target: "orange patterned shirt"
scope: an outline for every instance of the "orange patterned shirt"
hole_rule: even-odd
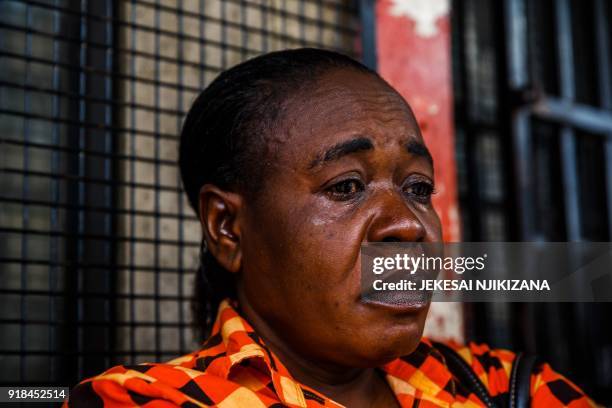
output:
[[[115,367],[98,376],[85,380],[74,389],[64,407],[95,407],[105,408],[142,406],[150,408],[183,407],[215,407],[224,408],[237,407],[264,408],[297,407],[306,408],[342,406],[318,392],[296,381],[227,299],[221,303],[212,335],[201,350],[162,364],[145,364]],[[391,388],[402,407],[481,407],[485,405],[456,380],[446,366],[443,357],[425,337],[412,354],[395,360],[381,367]],[[492,350],[485,346],[472,343],[467,346],[451,345],[471,366],[496,400],[508,393],[508,382],[514,354],[504,350]],[[534,370],[531,381],[532,405],[539,407],[592,407],[596,406],[578,387],[551,369],[547,363]]]

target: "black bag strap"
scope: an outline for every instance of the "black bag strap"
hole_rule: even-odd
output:
[[[432,342],[436,348],[444,357],[449,370],[454,374],[457,379],[479,398],[488,408],[497,408],[497,405],[493,401],[487,389],[470,366],[467,363],[458,353],[448,346],[442,343],[436,342]]]
[[[498,406],[494,401],[488,390],[473,370],[461,356],[454,350],[445,344],[437,342],[431,342],[435,347],[444,357],[448,367],[455,377],[472,392],[489,408],[497,408]],[[530,406],[531,399],[530,394],[531,375],[538,362],[537,356],[531,355],[524,353],[518,353],[515,358],[511,371],[509,389],[508,407],[513,408],[526,408]]]
[[[539,360],[535,355],[523,353],[518,353],[515,358],[511,372],[509,390],[509,408],[529,408],[531,399],[530,393],[531,383],[531,376]]]

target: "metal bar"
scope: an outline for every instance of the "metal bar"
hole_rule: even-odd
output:
[[[527,34],[527,16],[525,0],[505,0],[505,17],[506,37],[508,40],[508,45],[506,48],[506,58],[510,65],[508,72],[508,78],[509,86],[513,89],[522,89],[527,86],[529,81],[528,74],[528,64],[527,47],[528,43]]]
[[[362,63],[371,69],[376,70],[377,65],[376,42],[375,19],[375,0],[359,0],[359,6],[361,25],[361,39],[362,55],[361,57]]]
[[[25,325],[20,325],[20,350],[23,354],[20,357],[19,381],[25,381],[27,369],[26,363],[27,347],[27,330]],[[30,188],[29,178],[28,174],[30,157],[28,148],[24,146],[23,153],[23,171],[22,198],[25,199],[29,198]],[[21,256],[28,259],[28,237],[26,233],[21,236]],[[23,228],[28,229],[30,220],[29,213],[29,207],[23,204],[22,208]],[[20,273],[21,271],[21,288],[27,291],[28,285],[28,271],[23,264]],[[24,102],[23,111],[27,114],[31,108],[31,102],[29,92],[24,91]],[[26,297],[22,295],[20,298],[20,315],[27,318],[27,308]],[[25,45],[25,54],[29,56],[32,51],[32,40],[31,35],[26,34]],[[29,141],[30,135],[30,121],[25,118],[23,135],[25,142]],[[30,64],[26,62],[24,75],[26,84],[31,81],[31,71]],[[26,6],[26,26],[32,26],[32,15],[30,6]]]
[[[110,130],[120,132],[134,133],[140,136],[151,137],[157,137],[163,139],[178,140],[177,136],[173,134],[160,132],[156,135],[154,131],[150,131],[133,128],[124,128],[116,126],[105,126],[91,122],[86,121],[80,122],[79,120],[60,118],[55,118],[51,115],[45,115],[29,113],[25,113],[21,111],[5,109],[0,109],[0,113],[26,118],[42,120],[53,123],[55,122],[72,126],[78,126],[87,129],[99,130],[102,129]],[[86,98],[78,98],[79,101],[85,101]]]
[[[47,94],[53,97],[62,97],[71,101],[78,101],[82,99],[90,103],[96,103],[102,105],[106,105],[118,108],[131,108],[138,109],[150,112],[161,113],[183,117],[187,113],[175,109],[163,108],[156,109],[154,106],[116,100],[112,99],[110,100],[93,96],[86,96],[82,97],[74,93],[40,86],[14,83],[6,81],[0,80],[0,86],[29,91],[35,93]],[[57,64],[55,64],[52,69],[57,70]],[[109,80],[111,76],[106,76],[104,80]]]
[[[121,79],[129,81],[134,81],[145,84],[166,87],[174,89],[176,88],[180,88],[187,91],[198,92],[200,88],[189,86],[181,86],[171,82],[167,82],[158,80],[154,80],[137,76],[130,76],[117,73],[103,69],[91,67],[86,63],[75,66],[73,64],[65,63],[56,63],[52,60],[38,57],[28,57],[17,53],[5,51],[0,51],[0,56],[6,56],[21,60],[26,60],[30,62],[35,62],[52,66],[56,65],[70,71],[72,71],[80,75],[84,73],[105,75],[113,77],[117,79]],[[86,46],[88,42],[82,41],[83,45]]]
[[[565,125],[560,130],[561,164],[565,210],[566,236],[567,241],[580,241],[582,237],[582,229],[580,201],[580,192],[576,146],[576,137],[572,127]],[[560,0],[555,3],[556,8],[555,13],[558,58],[561,100],[572,104],[576,99],[574,66],[575,62],[572,38],[573,36],[570,0]],[[579,302],[574,305],[573,312],[577,320],[575,328],[578,332],[584,333],[588,331],[587,321],[589,317],[585,305]],[[549,323],[555,323],[552,332],[554,336],[561,335],[565,330],[566,324],[558,315],[559,307],[548,305],[548,314],[553,317]],[[552,346],[553,355],[562,365],[566,366],[570,365],[571,358],[558,343]],[[584,353],[583,358],[588,358],[587,353],[588,349],[585,336],[579,336],[574,344]]]
[[[268,10],[266,9],[260,9],[260,17],[261,15],[260,22],[261,26],[266,27],[268,27]],[[270,37],[264,36],[262,40],[263,42],[261,51],[264,53],[270,51],[269,38]]]
[[[612,113],[585,105],[576,104],[566,100],[548,97],[543,99],[533,106],[533,113],[540,118],[564,124],[565,126],[579,128],[595,134],[609,135],[612,131]]]
[[[131,241],[129,247],[128,256],[129,268],[128,273],[129,291],[131,295],[129,299],[129,320],[131,324],[129,331],[130,364],[136,364],[136,350],[135,329],[136,317],[134,293],[136,289],[135,280],[135,242]],[[135,132],[130,132],[129,137],[129,149],[132,156],[136,155],[135,136]],[[130,209],[136,208],[135,188],[131,188],[129,195],[129,205]],[[137,31],[133,29],[130,32],[130,47],[132,50],[136,49],[137,39],[136,35]],[[134,236],[136,231],[135,220],[135,216],[129,217],[129,230],[130,236]],[[130,85],[130,94],[132,104],[136,97],[136,82],[131,80]],[[129,175],[131,181],[136,180],[135,162],[131,162],[129,168]],[[130,22],[136,21],[136,13],[135,0],[131,0],[131,5]],[[136,76],[136,65],[133,53],[130,60],[130,70],[131,76]],[[135,109],[130,109],[131,126],[136,129],[136,118]]]
[[[575,137],[573,129],[565,125],[561,130],[561,154],[565,208],[566,232],[568,241],[579,241],[581,237],[580,207],[578,189],[578,182]],[[569,0],[560,0],[556,2],[555,16],[557,25],[557,45],[559,61],[561,98],[568,103],[573,103],[575,99],[574,58],[573,54],[571,13]]]
[[[48,326],[53,329],[62,326],[66,326],[71,323],[59,320],[50,322],[45,319],[6,319],[2,322],[6,324],[33,325]],[[148,327],[157,324],[161,327],[170,328],[179,328],[184,324],[177,322],[164,322],[144,321],[140,321],[135,324],[136,327]],[[80,324],[84,327],[94,327],[98,329],[107,329],[109,325],[108,320],[103,320],[95,321],[89,320]],[[131,322],[125,322],[117,321],[112,324],[121,327],[129,327]],[[107,358],[112,357],[112,351],[109,349],[103,351]],[[106,302],[114,300],[114,297],[101,297],[102,301]],[[50,351],[46,353],[52,354],[52,352]],[[49,296],[47,293],[43,296]],[[32,295],[28,292],[27,292],[30,296]],[[89,351],[87,354],[90,355]]]
[[[179,333],[178,331],[179,347],[181,354],[186,352],[184,331],[182,327],[186,324],[183,311],[182,302],[184,298],[183,279],[179,277],[177,291],[179,300],[177,301]],[[185,248],[184,241],[184,223],[178,220],[178,270],[182,271],[184,267],[182,254]],[[177,205],[181,219],[183,218],[184,204],[183,206],[184,194],[177,194]],[[177,105],[179,110],[183,110],[183,95],[181,91],[177,91]],[[178,19],[178,29],[182,32],[184,28],[183,14],[179,12]],[[182,58],[184,51],[184,44],[181,40],[178,47],[178,57]],[[179,65],[178,79],[180,84],[184,79],[183,67]],[[241,18],[241,22],[246,24],[246,9],[242,7]],[[177,172],[176,179],[176,185],[181,185],[181,178],[179,172]],[[241,40],[244,47],[247,41],[247,37],[244,33]],[[177,127],[176,131],[180,136],[181,130],[181,124],[177,122]],[[178,7],[181,11],[183,8],[183,1],[179,0]],[[245,58],[246,54],[241,57]]]
[[[596,42],[598,69],[598,77],[601,107],[609,111],[612,110],[612,80],[610,77],[612,74],[610,50],[609,28],[606,16],[604,0],[595,0],[594,7],[594,12],[596,31]],[[612,240],[612,123],[608,134],[608,139],[605,143],[606,180],[607,194],[608,218],[608,237]],[[612,120],[612,113],[610,116],[610,123]]]
[[[91,184],[96,184],[114,186],[112,185],[134,188],[140,188],[144,189],[165,191],[169,192],[182,193],[182,189],[179,187],[171,187],[162,185],[158,185],[146,183],[129,182],[121,181],[115,181],[84,176],[68,174],[58,174],[40,171],[26,171],[23,169],[1,168],[3,172],[11,174],[18,174],[53,179],[57,179],[68,180],[76,182],[83,182]],[[79,203],[79,208],[87,208],[81,203]]]
[[[519,210],[520,235],[523,241],[531,241],[537,239],[534,227],[535,218],[534,207],[532,199],[533,184],[531,175],[533,159],[529,109],[525,107],[520,107],[514,112],[513,129],[513,135],[515,179],[515,188]],[[527,51],[528,47],[526,34],[527,30],[527,18],[524,0],[506,0],[504,4],[505,8],[505,18],[506,36],[508,43],[506,59],[508,64],[508,84],[511,89],[521,89],[527,86],[529,80],[528,75],[528,60]]]
[[[128,236],[123,236],[109,237],[104,234],[99,234],[82,232],[72,233],[72,232],[44,230],[29,228],[20,228],[0,227],[0,233],[5,233],[27,235],[36,235],[53,237],[76,238],[88,240],[104,241],[113,242],[111,241],[127,242],[132,241],[140,243],[146,243],[156,245],[169,245],[178,246],[179,242],[178,240],[155,238],[151,238]],[[194,243],[183,243],[188,246],[196,247],[200,244]],[[80,206],[78,211],[85,213],[84,206]],[[79,262],[79,266],[83,263]]]
[[[461,147],[463,152],[467,151],[475,145],[475,138],[478,132],[473,126],[474,121],[471,118],[467,106],[471,97],[471,90],[469,85],[470,77],[468,67],[468,51],[465,39],[465,34],[468,24],[468,15],[471,11],[464,0],[457,0],[454,5],[456,11],[455,23],[457,27],[456,30],[461,33],[460,37],[460,44],[458,47],[458,57],[461,62],[459,65],[460,69],[460,81],[459,85],[464,103],[460,104],[456,108],[456,115],[461,121],[461,125],[463,132],[457,132],[458,138],[463,136],[464,142]],[[464,230],[464,232],[469,231],[469,239],[474,240],[481,236],[482,226],[480,218],[475,215],[477,208],[477,204],[481,197],[479,180],[480,180],[475,158],[464,154],[466,158],[466,168],[467,178],[471,181],[470,186],[470,194],[465,198],[466,204],[463,208],[464,213],[469,214],[471,222],[469,228]]]
[[[28,259],[4,257],[0,257],[0,262],[8,264],[22,264],[42,266],[51,266],[59,268],[65,268],[71,266],[71,262],[56,262],[46,259]],[[124,269],[126,270],[132,268],[136,271],[155,273],[155,268],[151,266],[123,264],[117,263],[117,269]],[[99,263],[83,262],[82,265],[87,268],[94,269],[107,268],[112,265],[109,263]],[[160,266],[158,269],[162,273],[168,273],[172,274],[182,272],[177,268]],[[194,246],[199,244],[199,242],[193,242]]]
[[[205,71],[201,69],[199,80],[199,85],[200,89],[203,89],[206,82]],[[199,47],[200,51],[200,59],[199,63],[203,65],[206,58],[206,47],[204,46]],[[203,20],[199,20],[199,33],[202,38],[206,38],[205,31],[205,26]],[[199,0],[199,14],[204,16],[205,12],[205,0]]]
[[[219,3],[221,19],[221,44],[222,44],[220,52],[221,52],[221,65],[222,69],[227,69],[227,53],[229,46],[227,39],[227,22],[226,11],[227,3],[222,1]]]
[[[191,215],[181,214],[181,211],[171,213],[161,212],[157,213],[153,211],[140,210],[131,208],[117,208],[113,207],[109,208],[103,206],[89,205],[82,206],[58,200],[44,200],[30,199],[22,200],[21,198],[5,196],[0,196],[0,202],[19,204],[23,203],[30,206],[48,207],[56,211],[62,209],[73,211],[82,210],[90,212],[109,213],[113,213],[119,215],[124,215],[167,218],[172,219],[178,219],[182,221],[198,221],[197,217]],[[49,225],[53,226],[53,222]]]
[[[91,157],[113,159],[119,161],[123,160],[128,161],[133,161],[157,165],[176,166],[176,160],[160,159],[156,159],[151,157],[135,156],[118,153],[107,153],[87,149],[83,153]],[[0,136],[0,143],[13,146],[26,147],[33,149],[39,149],[45,151],[50,151],[54,153],[77,154],[79,153],[78,149],[59,145],[59,140],[56,144],[50,144],[34,142],[28,142],[16,139],[7,139]],[[58,172],[52,171],[53,174]]]
[[[59,180],[55,179],[50,185],[51,190],[50,215],[49,225],[52,231],[58,232],[60,228],[59,221],[59,209],[56,204],[60,201],[60,185]],[[50,290],[57,290],[58,283],[61,270],[50,262],[49,265],[49,275],[48,286]],[[56,264],[60,261],[59,245],[58,240],[51,238],[49,241],[50,249],[49,247],[50,260]],[[56,297],[50,295],[49,300],[48,321],[54,323],[58,318],[56,315]],[[60,162],[59,151],[54,150],[51,159],[51,171],[55,173],[60,173]],[[48,346],[50,350],[55,350],[57,341],[58,332],[54,326],[50,330]],[[61,87],[60,76],[60,72],[57,66],[53,66],[53,89],[59,91]],[[52,145],[57,146],[60,144],[60,128],[57,123],[53,126],[52,133]],[[59,117],[61,109],[59,96],[54,94],[53,101],[53,116]],[[56,363],[56,359],[53,357],[49,357],[49,380],[55,379]],[[57,40],[53,40],[53,61],[59,61],[59,48],[60,44]],[[60,13],[54,13],[53,22],[54,32],[60,32]],[[57,5],[60,0],[55,0],[53,4]],[[6,201],[0,199],[1,203]]]
[[[158,294],[160,295],[150,294],[132,293],[124,294],[122,293],[110,294],[106,292],[86,291],[88,292],[79,292],[76,297],[83,298],[93,297],[100,298],[104,298],[115,297],[123,299],[129,299],[134,298],[134,299],[157,300],[166,300],[175,301],[179,299],[177,295],[172,295]],[[51,295],[52,296],[61,296],[67,293],[63,291],[55,291],[55,292],[33,289],[22,290],[20,289],[0,289],[0,293],[7,295],[20,295],[43,296]],[[80,323],[86,323],[85,321]]]
[[[105,335],[104,350],[109,352],[115,349],[116,329],[116,303],[113,299],[104,302],[104,319],[107,324],[104,334]],[[117,244],[105,245],[105,258],[110,260],[112,266],[107,269],[105,278],[106,290],[113,295],[116,291],[117,265]],[[105,41],[112,47],[106,49],[105,62],[105,69],[111,71],[119,71],[114,50],[116,26],[108,22],[105,26]],[[107,156],[103,161],[105,179],[114,180],[119,178],[118,163]],[[111,237],[118,235],[117,221],[114,213],[106,213],[103,217],[105,234]],[[117,147],[116,135],[109,131],[105,131],[104,150],[109,156],[113,157]],[[119,202],[116,186],[104,186],[106,206],[118,206]],[[104,82],[104,99],[113,100],[118,93],[114,91],[119,88],[112,79],[107,77]],[[115,108],[111,105],[103,105],[104,124],[108,126],[113,122],[115,115]],[[115,13],[113,1],[107,0],[104,9],[107,17],[114,19]],[[105,368],[113,365],[113,359],[106,357],[104,363]],[[117,117],[121,113],[117,112]]]
[[[299,0],[299,15],[300,13],[299,22],[299,30],[300,34],[299,36],[300,42],[300,46],[304,47],[305,45],[306,47],[306,33],[305,10],[305,1],[303,0]],[[282,20],[286,23],[286,21],[285,19]],[[285,25],[284,29],[286,30],[286,24]]]
[[[154,306],[154,312],[155,320],[154,333],[155,355],[158,362],[161,357],[161,329],[159,325],[161,318],[160,302],[158,301],[160,293],[160,275],[158,269],[160,262],[160,256],[159,258],[160,248],[156,242],[154,250],[154,264],[155,268],[154,279],[154,291],[156,300]],[[160,191],[156,187],[160,185],[160,170],[159,166],[155,166],[154,175],[154,183],[156,186],[154,193],[154,211],[159,212],[161,205]],[[154,220],[154,232],[155,240],[159,242],[160,238],[160,219],[156,217]],[[156,0],[155,17],[155,25],[160,26],[161,21],[159,8],[160,0]],[[154,87],[154,104],[157,109],[160,104],[160,87]],[[159,159],[160,151],[160,142],[159,138],[154,138],[154,154],[156,159]],[[160,62],[157,58],[154,65],[154,79],[160,79]],[[155,115],[154,122],[154,130],[156,134],[160,129],[160,115]],[[155,45],[156,53],[161,53],[160,35],[155,35]],[[226,5],[223,1],[221,5]]]
[[[100,351],[89,351],[85,352],[81,351],[73,351],[71,352],[66,352],[58,353],[57,356],[75,358],[93,356],[103,356],[108,355],[108,352]],[[180,354],[180,350],[168,349],[161,354],[165,357],[172,358]],[[28,356],[46,356],[51,353],[47,351],[32,350],[28,352]],[[20,356],[20,352],[16,350],[4,350],[0,349],[0,354],[11,356]],[[135,353],[136,356],[145,356],[149,358],[154,354],[154,351],[148,350],[142,350]],[[116,350],[110,353],[113,356],[130,356],[130,351]],[[28,384],[32,384],[40,386],[40,381],[34,381],[28,380],[21,384],[20,382],[20,386],[24,386]]]
[[[323,0],[317,0],[316,4],[317,8],[317,42],[322,43],[323,43],[323,23],[322,25],[323,19]]]
[[[77,181],[77,199],[79,204],[82,205],[86,202],[86,184],[82,181],[86,174],[86,169],[85,156],[80,153],[77,159],[78,163],[78,169],[79,181]],[[77,266],[76,271],[76,292],[81,294],[84,290],[83,280],[84,276],[84,268]],[[77,235],[85,235],[85,211],[77,211]],[[76,259],[79,264],[85,259],[85,246],[83,240],[77,240],[76,244],[77,248]],[[84,40],[88,35],[88,28],[87,19],[84,14],[81,14],[79,36]],[[88,49],[86,44],[82,43],[79,50],[79,65],[82,67],[87,64],[87,53]],[[78,134],[78,148],[83,151],[86,147],[86,134],[83,127],[79,125]],[[79,72],[79,93],[84,95],[87,91],[87,78],[84,71]],[[77,298],[77,322],[82,322],[85,317],[84,303],[82,298]],[[79,350],[84,350],[84,335],[82,327],[77,324],[76,336],[77,346]],[[80,122],[85,122],[87,117],[87,104],[81,99],[78,110]],[[79,376],[83,376],[85,366],[83,358],[77,358],[77,372]],[[80,13],[86,13],[88,9],[88,0],[80,0]]]
[[[281,18],[281,31],[283,35],[287,35],[287,18]],[[281,8],[286,8],[287,6],[287,0],[282,0],[281,6],[283,7]],[[287,42],[283,40],[280,45],[284,48],[288,47],[287,46]]]
[[[573,130],[568,127],[563,127],[560,134],[561,142],[561,155],[563,183],[565,202],[566,232],[568,241],[579,241],[581,238],[580,211],[578,198],[580,198],[577,171],[575,137]]]

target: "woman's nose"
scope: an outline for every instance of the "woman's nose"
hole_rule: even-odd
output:
[[[387,194],[378,204],[376,213],[371,222],[367,237],[369,242],[419,242],[424,241],[426,234],[425,226],[410,207],[404,198],[399,193]]]

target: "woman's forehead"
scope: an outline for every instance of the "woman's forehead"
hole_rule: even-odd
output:
[[[384,141],[395,135],[403,139],[411,137],[421,140],[420,133],[414,116],[404,99],[392,88],[375,76],[357,72],[338,71],[329,74],[317,81],[313,88],[300,92],[287,102],[282,128],[285,141],[302,146],[317,144],[327,139],[342,138],[352,134],[367,134],[374,138],[379,138]]]

